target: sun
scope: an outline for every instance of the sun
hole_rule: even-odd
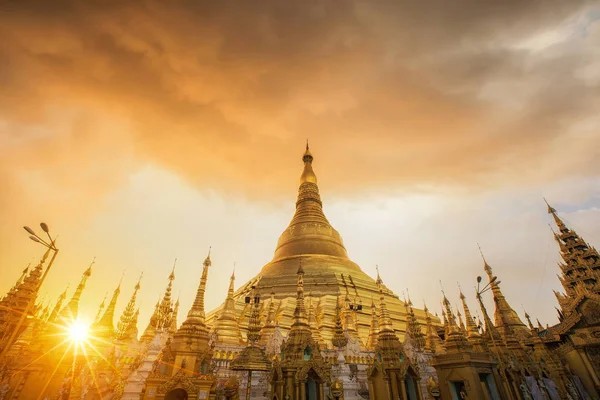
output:
[[[76,320],[69,325],[67,330],[69,339],[73,342],[79,343],[85,341],[89,336],[89,327],[84,323],[78,320]]]

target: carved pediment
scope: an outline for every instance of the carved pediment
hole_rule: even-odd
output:
[[[194,394],[198,392],[198,388],[193,382],[189,375],[184,372],[186,371],[180,370],[167,381],[158,387],[158,393],[166,393],[172,390],[181,388],[185,390],[189,394]]]

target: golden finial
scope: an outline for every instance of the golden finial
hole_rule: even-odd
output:
[[[446,297],[442,282],[440,279],[439,282],[443,296],[445,302],[449,302],[448,301]]]
[[[135,287],[134,288],[135,290],[139,290],[140,288],[141,280],[143,276],[143,270],[140,275],[137,283]]]
[[[556,213],[556,209],[553,208],[547,201],[545,197],[543,199],[546,204],[548,208],[548,213],[550,214],[554,214]]]
[[[211,266],[212,264],[210,256],[211,256],[211,247],[213,246],[209,246],[208,254],[206,258],[203,263],[204,266]]]
[[[174,260],[174,262],[171,273],[169,276],[169,280],[171,280],[171,281],[175,279],[175,275],[174,273],[176,265],[177,259],[176,257]]]
[[[94,256],[93,259],[90,264],[88,268],[84,273],[84,275],[89,277],[91,274],[92,270],[92,266],[95,264],[96,256]]]
[[[478,248],[483,261],[484,261],[484,269],[491,279],[492,271],[491,267],[490,266],[487,262],[485,258],[484,254],[480,245],[477,243]]]

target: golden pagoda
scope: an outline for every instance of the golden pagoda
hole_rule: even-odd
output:
[[[236,314],[234,295],[234,291],[235,273],[232,273],[226,299],[225,304],[220,314],[213,327],[216,338],[216,345],[229,345],[238,346],[244,343],[241,333]]]
[[[244,299],[254,284],[263,293],[273,293],[273,298],[282,302],[278,317],[278,324],[284,331],[288,331],[292,325],[296,291],[297,269],[301,259],[304,275],[305,290],[314,298],[320,298],[320,323],[319,328],[324,347],[332,348],[331,340],[334,334],[336,308],[339,297],[347,298],[351,289],[354,299],[366,299],[380,295],[375,280],[362,271],[360,267],[349,258],[340,235],[331,225],[324,214],[316,176],[312,166],[314,158],[307,144],[302,160],[304,165],[300,180],[295,213],[291,221],[279,238],[272,260],[264,266],[258,275],[240,288],[234,295],[237,310],[244,310]],[[390,290],[384,286],[383,293],[388,309],[393,329],[401,338],[407,328],[407,317],[403,302]],[[372,319],[369,312],[349,312],[345,309],[343,313],[344,325],[354,335],[359,334],[361,342],[366,343]],[[227,302],[207,314],[207,323],[211,325],[215,324]],[[424,311],[414,309],[415,318],[424,326],[426,317]],[[246,333],[248,320],[240,321],[240,328]],[[434,324],[439,324],[439,320],[433,317]]]

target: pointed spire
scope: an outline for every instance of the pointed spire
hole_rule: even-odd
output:
[[[434,327],[432,323],[431,316],[427,307],[424,303],[424,310],[426,317],[426,340],[425,349],[434,354],[438,354],[444,352],[443,344]]]
[[[186,320],[182,324],[177,331],[174,338],[180,338],[177,340],[187,340],[193,337],[197,339],[198,343],[202,343],[202,346],[208,345],[208,330],[206,326],[205,318],[204,299],[208,276],[208,271],[212,263],[210,256],[211,254],[211,247],[209,247],[208,255],[207,256],[203,263],[203,267],[199,285],[197,291],[193,304],[188,312]]]
[[[532,323],[531,319],[528,313],[525,310],[525,314],[524,314],[528,324],[530,330],[533,331],[534,331],[534,327]]]
[[[80,299],[86,284],[87,280],[91,275],[92,271],[92,267],[95,263],[95,256],[89,266],[83,274],[80,282],[70,300],[68,304],[62,310],[60,313],[60,318],[64,320],[75,320],[78,318],[79,304]]]
[[[557,296],[563,312],[569,313],[572,312],[569,308],[565,306],[578,296],[580,291],[584,289],[596,294],[600,294],[600,277],[597,271],[600,270],[600,255],[596,249],[580,237],[573,229],[569,229],[559,217],[555,209],[548,204],[548,212],[552,215],[557,226],[560,232],[552,232],[560,248],[560,254],[563,262],[559,264],[562,274],[559,279],[565,291],[566,295]]]
[[[64,291],[59,297],[53,309],[52,310],[48,319],[48,322],[55,322],[57,317],[58,316],[61,309],[63,303],[67,296],[67,293],[69,286],[68,284]]]
[[[108,292],[106,292],[104,297],[103,300],[99,306],[97,313],[94,319],[94,323],[97,323],[100,319],[104,310],[105,306],[105,302],[107,298],[108,294]]]
[[[457,306],[457,309],[456,314],[459,325],[460,330],[465,334],[466,334],[466,328],[464,323],[462,319],[462,315],[459,308]]]
[[[395,332],[392,325],[388,310],[386,304],[383,289],[383,282],[380,277],[378,271],[378,278],[377,282],[379,291],[380,301],[380,319],[379,324],[380,328],[380,332]]]
[[[280,236],[273,260],[294,256],[299,256],[309,254],[317,254],[333,256],[348,259],[347,253],[340,235],[330,224],[324,213],[317,183],[317,178],[313,170],[313,157],[308,147],[302,157],[304,166],[299,185],[295,213],[287,228]]]
[[[467,304],[466,299],[461,289],[459,287],[460,298],[463,304],[463,308],[466,324],[465,328],[468,336],[475,334],[479,334],[478,333],[477,325],[472,317],[470,310]]]
[[[275,308],[275,293],[271,292],[270,296],[270,300],[269,304],[267,308],[267,314],[265,319],[265,323],[261,329],[261,344],[265,345],[268,343],[271,336],[274,332],[276,327]]]
[[[548,213],[552,215],[559,230],[562,233],[568,232],[568,229],[564,223],[557,214],[557,213],[556,209],[551,206],[544,197],[544,201],[546,204],[548,209]]]
[[[309,293],[308,304],[308,323],[312,333],[313,339],[318,343],[322,343],[322,338],[320,330],[317,321],[312,301],[312,297]]]
[[[175,257],[171,273],[168,277],[169,281],[159,307],[159,316],[156,328],[163,329],[169,329],[171,325],[173,317],[173,311],[172,290],[173,282],[175,279],[175,269],[177,261]]]
[[[140,289],[141,280],[143,275],[143,271],[135,286],[131,297],[119,320],[115,334],[117,340],[125,341],[127,342],[137,337],[137,315],[139,312],[139,308],[136,312],[136,302],[137,294]]]
[[[374,301],[372,297],[371,306],[371,322],[368,339],[367,344],[367,349],[371,350],[375,349],[377,345],[377,341],[379,330],[379,318],[377,314],[377,309]]]
[[[342,324],[341,311],[340,303],[338,298],[336,304],[335,321],[334,334],[332,340],[333,346],[339,349],[343,348],[348,344],[348,339],[344,333],[344,329]]]
[[[198,287],[196,296],[193,304],[191,308],[188,313],[188,319],[193,318],[199,323],[204,324],[205,313],[204,304],[204,298],[206,287],[209,267],[212,266],[211,255],[211,247],[209,247],[208,254],[203,263],[203,268],[201,276],[200,283]]]
[[[216,343],[222,345],[240,345],[243,341],[239,324],[236,312],[234,296],[235,280],[235,273],[233,272],[230,278],[230,282],[226,299],[222,310],[213,327],[216,334]]]
[[[302,259],[300,259],[299,267],[297,273],[297,290],[296,307],[294,313],[293,321],[291,329],[309,329],[307,315],[305,307],[304,298],[304,294],[303,279],[304,271],[302,265]]]
[[[178,316],[180,302],[178,297],[175,303],[174,309],[172,315],[171,321],[170,322],[170,326],[168,330],[171,335],[175,334],[177,330],[178,326],[177,319],[177,314]]]
[[[525,338],[529,336],[529,331],[516,312],[509,304],[502,292],[502,291],[499,285],[500,283],[494,275],[492,269],[485,259],[481,250],[481,247],[479,247],[484,264],[484,270],[488,276],[489,282],[492,292],[495,305],[494,318],[496,327],[500,328],[504,335],[509,329],[520,338]]]
[[[426,344],[426,340],[425,335],[421,332],[421,327],[415,315],[414,310],[412,306],[412,302],[409,295],[408,299],[405,303],[406,314],[407,322],[407,327],[406,332],[413,342],[415,346],[419,349],[423,349]],[[408,294],[408,288],[407,291]]]
[[[95,335],[102,337],[106,337],[114,335],[114,316],[116,305],[120,293],[121,281],[118,285],[114,291],[110,301],[102,317],[94,326]]]
[[[463,352],[472,349],[471,343],[467,340],[459,326],[457,325],[456,318],[450,304],[442,288],[443,302],[448,323],[448,332],[445,338],[445,344],[446,350],[450,353]]]

